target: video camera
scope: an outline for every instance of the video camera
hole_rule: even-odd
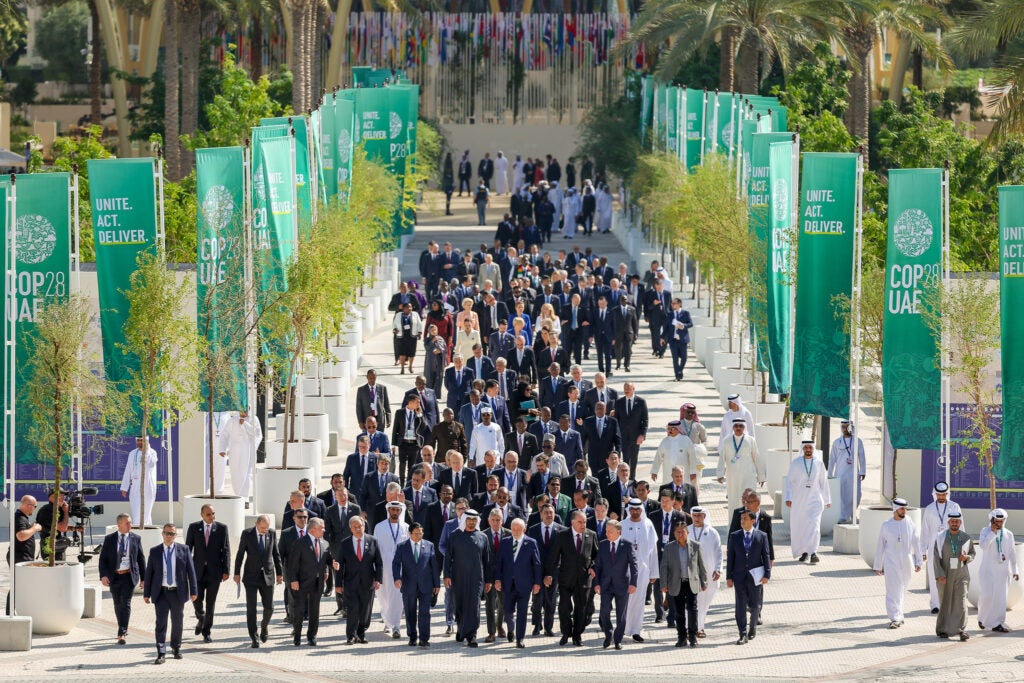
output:
[[[86,505],[86,497],[98,495],[99,490],[95,487],[83,487],[77,490],[73,489],[68,490],[65,497],[68,502],[68,515],[83,521],[95,514],[103,514],[104,510],[104,505]]]

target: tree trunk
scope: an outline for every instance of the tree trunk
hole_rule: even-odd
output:
[[[198,127],[199,102],[198,85],[199,80],[200,42],[197,38],[201,32],[202,12],[198,1],[192,0],[183,6],[182,33],[190,38],[182,42],[181,100],[181,132],[190,136],[195,134]],[[194,153],[182,146],[180,176],[172,179],[178,180],[192,169],[194,162]]]
[[[757,95],[760,80],[758,72],[759,56],[759,43],[755,36],[748,34],[743,40],[739,48],[739,52],[735,69],[735,80],[738,91],[745,95]]]
[[[735,50],[736,37],[733,28],[723,29],[720,44],[720,56],[719,89],[722,92],[732,92],[735,78]]]
[[[893,61],[892,72],[889,95],[889,100],[893,102],[898,106],[902,104],[904,83],[907,70],[909,64],[911,51],[909,39],[905,36],[901,36],[900,44]]]
[[[253,18],[251,58],[251,75],[253,81],[258,81],[263,74],[263,24],[261,18],[258,14],[254,14]]]
[[[181,177],[181,150],[179,136],[180,125],[179,102],[179,58],[178,51],[179,41],[178,4],[176,0],[169,0],[166,4],[165,65],[165,104],[164,121],[165,125],[164,144],[164,153],[166,161],[167,177],[175,181]]]
[[[102,97],[102,52],[101,29],[99,12],[96,4],[97,0],[89,0],[88,5],[90,10],[92,38],[92,50],[90,70],[90,120],[92,124],[102,125],[101,101]]]
[[[867,33],[862,33],[860,38],[865,39],[856,41],[856,57],[860,63],[858,70],[853,73],[848,85],[850,96],[850,132],[853,137],[867,143],[869,132],[870,107],[871,103],[870,57],[873,44],[873,38],[869,38]]]
[[[327,16],[327,6],[323,1],[318,1],[312,5],[311,12],[310,42],[311,62],[310,68],[311,80],[309,107],[315,107],[319,104],[322,85],[322,66],[321,49],[323,29]]]
[[[920,90],[924,90],[923,79],[923,54],[921,48],[915,48],[912,53],[913,59],[913,85]]]
[[[305,112],[306,72],[307,61],[305,48],[306,38],[306,0],[294,0],[292,5],[293,41],[293,99],[292,106],[295,113]]]

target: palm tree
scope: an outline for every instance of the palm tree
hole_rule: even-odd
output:
[[[273,27],[281,13],[280,4],[274,0],[234,0],[231,10],[231,17],[236,28],[236,32],[241,35],[246,32],[247,27],[251,25],[251,48],[248,60],[250,67],[250,76],[256,82],[263,75],[263,50],[265,41],[266,27]],[[240,54],[239,61],[243,63],[245,61]]]
[[[650,49],[665,48],[659,60],[657,72],[666,76],[674,74],[694,52],[705,49],[713,42],[721,43],[720,88],[751,94],[757,92],[762,80],[776,60],[787,70],[793,49],[809,46],[819,40],[842,39],[834,18],[841,16],[844,3],[837,0],[652,0],[646,4],[620,50],[644,43]]]
[[[1006,45],[1024,37],[1024,4],[1018,0],[988,0],[979,11],[968,14],[965,23],[952,34],[952,40],[973,57],[983,54],[1004,53]],[[993,104],[998,104],[999,118],[992,132],[993,139],[1000,140],[1024,130],[1024,57],[1003,57],[999,60],[1000,70],[993,84],[1008,87],[1000,100],[998,95],[992,97]]]
[[[165,98],[164,105],[164,136],[163,145],[166,164],[166,173],[169,179],[178,180],[182,176],[181,169],[182,148],[180,142],[180,123],[179,60],[178,47],[180,43],[179,4],[176,0],[170,0],[165,4],[166,18],[164,41],[165,48],[164,71]]]
[[[934,0],[868,0],[850,4],[842,21],[842,32],[850,55],[855,63],[855,70],[848,84],[851,105],[848,111],[848,129],[853,136],[864,141],[868,139],[870,113],[873,90],[871,60],[876,38],[888,29],[895,30],[913,49],[919,49],[930,57],[937,60],[944,68],[952,65],[948,54],[935,38],[925,33],[922,27],[927,24],[945,27],[948,23],[948,18]]]

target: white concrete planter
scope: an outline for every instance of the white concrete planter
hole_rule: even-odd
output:
[[[342,373],[340,373],[342,377],[348,376],[350,381],[354,381],[354,369],[358,366],[359,358],[359,352],[358,347],[350,346],[344,346],[340,347],[333,347],[331,350],[338,360],[338,363],[348,363],[348,374],[344,373],[345,366],[341,366]]]
[[[755,427],[757,445],[761,452],[768,450],[783,450],[787,449],[788,427],[776,424],[771,424],[757,423]],[[796,439],[795,433],[793,438]]]
[[[379,315],[379,301],[376,297],[360,298],[360,304],[364,307],[365,311],[362,321],[362,331],[365,337],[371,335],[376,326]]]
[[[769,493],[783,490],[783,482],[788,472],[789,466],[795,454],[783,449],[766,449],[759,446],[759,452],[764,459],[767,473],[766,486]]]
[[[738,368],[739,355],[735,353],[730,353],[723,351],[718,351],[713,354],[711,366],[715,368],[713,376],[716,387],[721,391],[733,384],[739,384],[749,380],[750,374],[749,368]]]
[[[346,418],[349,405],[346,390],[345,394],[339,395],[327,395],[316,397],[308,397],[308,401],[311,408],[319,412],[325,413],[328,418],[329,430],[341,432],[348,426],[348,421]]]
[[[298,438],[300,434],[308,441],[314,439],[320,441],[323,456],[325,456],[328,448],[330,426],[327,413],[310,411],[298,417],[296,422],[294,438]],[[286,416],[282,414],[277,414],[276,419],[277,434],[283,436]],[[298,419],[302,421],[301,427],[298,423]]]
[[[722,327],[710,326],[695,326],[690,331],[691,343],[699,360],[704,364],[706,359],[706,344],[708,339],[721,337],[726,333]]]
[[[891,506],[863,506],[858,509],[859,523],[859,550],[862,558],[873,570],[879,534],[882,524],[887,520],[893,518],[893,511]],[[917,528],[921,529],[921,508],[908,508],[907,517],[911,519]]]
[[[277,468],[259,467],[256,472],[256,487],[255,506],[258,513],[273,513],[280,519],[281,512],[288,502],[291,491],[296,490],[298,482],[303,478],[313,478],[312,467],[290,467],[286,470]]]
[[[182,527],[184,531],[189,524],[201,520],[201,510],[204,505],[210,504],[214,507],[217,521],[228,526],[229,538],[232,548],[237,548],[238,540],[245,525],[245,499],[239,496],[231,495],[223,495],[212,498],[205,494],[198,495],[187,495],[183,498],[182,505],[183,522]]]
[[[353,319],[350,324],[350,328],[341,334],[341,340],[343,344],[356,347],[360,347],[363,341],[362,326],[360,321],[356,319]]]
[[[73,562],[52,567],[44,566],[33,566],[37,563],[18,563],[15,568],[16,593],[14,606],[18,615],[32,617],[32,633],[42,635],[61,635],[69,633],[78,623],[82,617],[85,606],[85,588],[84,565]]]
[[[727,409],[727,397],[733,393],[739,394],[744,404],[751,404],[755,402],[760,393],[760,388],[753,385],[747,384],[734,383],[722,389],[720,393],[724,408]]]
[[[303,396],[315,396],[319,394],[320,382],[315,375],[316,367],[313,367],[306,370],[315,376],[310,377],[308,376],[302,378],[302,386]]]
[[[973,607],[977,607],[980,586],[981,548],[976,546],[976,559],[968,565],[970,576],[970,584],[968,594],[968,600]],[[1024,596],[1024,587],[1020,581],[1013,581],[1010,576],[1007,586],[1007,608],[1012,609]],[[1014,549],[1016,554],[1018,569],[1024,565],[1024,543],[1016,543]],[[990,629],[999,624],[985,624],[986,628]]]
[[[347,393],[349,382],[341,377],[325,377],[321,381],[321,394],[337,396]]]
[[[316,439],[307,439],[300,444],[295,441],[289,443],[288,452],[288,466],[306,467],[311,468],[314,482],[318,484],[322,471],[322,460],[324,456],[322,444]],[[267,442],[265,467],[280,467],[282,463],[283,451],[283,439],[275,439]],[[292,485],[293,490],[298,482],[296,478]]]
[[[781,424],[785,418],[786,404],[774,402],[766,403],[757,402],[748,407],[751,411],[755,419],[755,423],[777,424]]]
[[[825,508],[822,515],[820,523],[820,528],[822,536],[831,536],[833,533],[833,527],[839,522],[839,508],[840,480],[835,478],[829,478],[828,482],[831,499],[832,508]],[[786,506],[783,497],[782,512],[784,522],[787,526],[790,524],[791,508]]]

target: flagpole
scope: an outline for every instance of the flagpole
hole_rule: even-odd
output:
[[[16,336],[17,324],[15,320],[16,316],[5,316],[5,338],[4,343],[6,351],[5,363],[6,381],[3,391],[5,396],[5,426],[4,453],[9,471],[7,480],[9,517],[11,569],[10,578],[10,615],[15,616],[17,612],[14,548],[16,541],[16,529],[15,516],[18,506],[16,502],[16,418]],[[4,209],[7,214],[5,273],[8,282],[17,282],[16,239],[16,176],[12,172]]]
[[[70,219],[69,224],[71,232],[69,243],[69,270],[70,274],[69,293],[76,295],[81,292],[80,271],[80,220],[78,207],[79,203],[79,182],[78,167],[76,163],[72,168],[69,189],[69,209]],[[77,460],[77,481],[80,490],[84,484],[83,439],[82,415],[80,405],[76,402],[73,415],[74,423],[75,457],[73,461]],[[77,356],[80,361],[82,357],[83,350],[79,348]]]
[[[244,255],[243,284],[245,295],[244,301],[246,338],[245,347],[247,412],[259,422],[261,418],[256,411],[257,402],[255,381],[256,367],[256,339],[255,320],[256,316],[254,282],[254,241],[252,231],[251,151],[250,140],[246,139],[243,151],[243,195]],[[250,508],[254,513],[258,512],[255,507],[257,479],[256,475],[257,449],[254,439],[250,441],[252,450],[250,454],[250,489],[251,499]],[[265,415],[260,424],[261,433],[265,425]]]
[[[942,445],[945,469],[945,481],[949,483],[951,474],[950,457],[951,418],[950,411],[951,389],[950,384],[949,359],[945,349],[948,342],[947,321],[944,320],[942,326],[941,363],[942,385],[942,394],[943,436]],[[943,196],[943,247],[942,260],[943,276],[942,287],[949,287],[950,275],[950,225],[949,206],[950,184],[950,164],[947,158],[944,166],[942,186]]]
[[[853,432],[854,462],[855,469],[852,487],[852,524],[857,524],[858,500],[856,493],[860,483],[859,462],[859,439],[857,432],[859,417],[861,365],[861,324],[860,315],[862,295],[863,238],[862,203],[864,167],[864,155],[862,146],[858,153],[856,173],[855,215],[851,309],[851,402],[852,406],[850,418],[854,428]]]

